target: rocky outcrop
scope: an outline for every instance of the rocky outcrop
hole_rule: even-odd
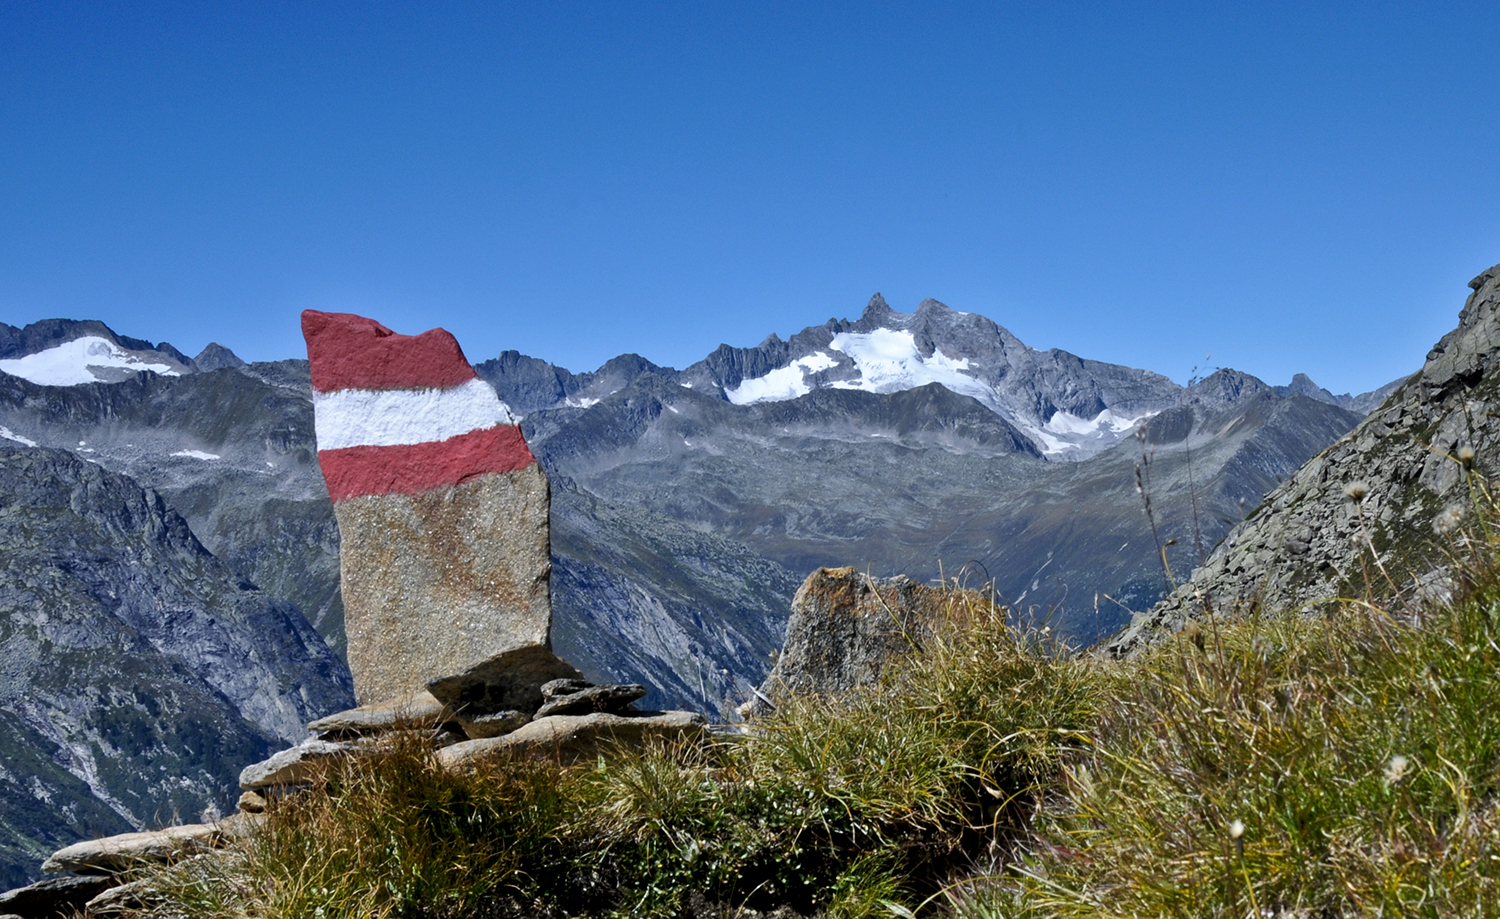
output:
[[[24,887],[0,893],[0,916],[16,915],[26,917],[73,916],[94,898],[116,884],[112,878],[96,876],[72,876],[46,879]]]
[[[438,761],[448,768],[465,768],[496,757],[535,756],[571,763],[624,749],[638,749],[652,742],[689,742],[701,736],[706,728],[706,720],[695,712],[632,712],[620,713],[598,712],[582,715],[555,715],[534,720],[514,731],[501,737],[473,740],[448,746],[438,751]]]
[[[549,486],[506,406],[475,373],[452,336],[439,328],[416,336],[399,335],[363,317],[307,311],[302,317],[311,370],[320,464],[334,502],[341,540],[341,573],[348,657],[359,700],[367,703],[424,688],[429,680],[468,670],[516,647],[551,648]]]
[[[1457,530],[1474,520],[1475,504],[1471,475],[1492,479],[1500,470],[1500,377],[1500,265],[1474,279],[1457,328],[1437,342],[1419,373],[1407,380],[1349,434],[1308,461],[1232,531],[1191,578],[1107,645],[1111,654],[1127,655],[1180,629],[1187,620],[1210,612],[1243,612],[1258,605],[1273,610],[1312,608],[1340,597],[1387,593],[1392,586],[1407,593],[1440,590],[1442,578],[1431,575],[1443,567]]]
[[[427,689],[434,698],[462,714],[472,717],[508,711],[535,712],[544,702],[542,687],[557,679],[581,680],[582,676],[573,666],[555,655],[545,646],[529,645],[502,651],[458,673],[428,680]]]
[[[217,825],[191,824],[170,827],[154,831],[132,833],[81,842],[57,851],[43,863],[42,869],[49,873],[70,873],[82,875],[116,875],[143,865],[166,863],[215,847],[223,840],[223,829]]]
[[[329,715],[308,723],[307,729],[324,740],[328,740],[407,728],[416,729],[433,728],[452,718],[452,710],[427,692],[421,691]]]
[[[358,746],[313,739],[277,753],[266,760],[246,766],[241,772],[239,782],[242,789],[249,791],[257,791],[268,788],[303,785],[311,782],[317,774],[320,763],[334,757],[341,757],[360,750]]]
[[[912,651],[950,611],[950,596],[943,588],[924,586],[904,576],[880,580],[849,568],[820,568],[808,577],[795,596],[784,649],[747,712],[760,712],[788,695],[841,694],[860,686],[878,683],[892,659]]]

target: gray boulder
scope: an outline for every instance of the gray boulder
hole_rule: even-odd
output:
[[[92,899],[117,883],[111,876],[71,876],[46,879],[24,887],[0,893],[0,914],[33,917],[68,916],[81,909]]]
[[[265,760],[246,767],[241,772],[239,782],[242,789],[252,791],[268,788],[308,784],[316,777],[319,764],[332,757],[344,756],[366,749],[352,744],[336,743],[315,739],[278,753]]]
[[[459,724],[468,739],[483,739],[503,736],[519,728],[532,720],[532,716],[526,713],[517,711],[504,711],[491,714],[478,716],[472,719],[460,718]]]
[[[493,758],[512,756],[537,756],[568,764],[624,748],[639,748],[652,741],[675,741],[700,738],[706,728],[706,720],[697,713],[677,711],[619,714],[556,715],[535,720],[505,736],[460,743],[440,750],[437,755],[440,763],[449,768],[469,767]]]
[[[887,579],[874,578],[848,567],[835,569],[821,568],[809,575],[795,596],[784,649],[755,700],[745,711],[762,714],[770,708],[763,699],[774,701],[789,695],[836,694],[879,682],[891,660],[912,651],[947,613],[950,599],[945,589],[923,585],[903,576]]]
[[[78,843],[55,852],[42,865],[42,871],[49,873],[69,873],[87,875],[111,875],[148,865],[167,863],[214,848],[222,838],[221,827],[211,824],[191,824],[144,832],[129,833]]]
[[[430,680],[426,688],[437,700],[451,707],[462,716],[471,718],[504,711],[534,712],[543,705],[542,686],[558,679],[582,680],[582,675],[572,665],[553,654],[549,648],[533,645],[514,648],[500,653],[462,671]]]
[[[588,685],[565,694],[553,695],[536,713],[536,718],[567,714],[571,715],[598,712],[623,713],[632,703],[647,695],[647,688],[638,684]]]
[[[324,737],[378,733],[403,727],[417,729],[432,728],[452,718],[449,709],[424,689],[402,696],[340,712],[309,722],[307,729]]]

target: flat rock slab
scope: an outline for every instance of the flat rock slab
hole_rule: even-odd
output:
[[[452,707],[461,716],[471,718],[504,711],[536,712],[543,704],[542,687],[558,679],[583,680],[578,670],[543,646],[527,646],[509,649],[459,672],[431,679],[426,688],[437,700]]]
[[[468,739],[484,739],[504,736],[532,721],[532,715],[518,711],[506,711],[477,717],[473,719],[460,719],[459,723]]]
[[[241,790],[251,791],[280,786],[291,786],[307,784],[315,778],[319,763],[332,757],[348,755],[368,749],[351,744],[337,743],[319,740],[311,740],[290,749],[282,751],[263,761],[243,768],[240,777]]]
[[[348,659],[358,700],[365,703],[421,689],[430,678],[461,672],[516,646],[551,647],[549,485],[508,408],[472,369],[452,335],[438,328],[415,336],[400,335],[363,316],[305,311],[301,321],[308,349],[320,467],[328,485],[340,533],[341,584]]]
[[[401,728],[424,729],[433,727],[452,718],[450,709],[424,689],[394,698],[329,715],[309,723],[307,729],[313,733],[337,735],[377,733]]]
[[[468,741],[438,751],[439,762],[447,768],[460,768],[475,765],[492,758],[521,755],[546,757],[567,764],[610,752],[620,747],[638,748],[653,740],[671,740],[700,737],[707,727],[704,717],[693,712],[673,711],[620,714],[557,715],[536,720],[503,737]]]
[[[0,893],[0,914],[15,914],[28,917],[65,916],[83,908],[89,901],[117,883],[111,876],[75,876],[46,879],[28,886]]]
[[[536,719],[557,715],[572,715],[602,712],[620,713],[632,703],[647,694],[647,688],[638,684],[619,684],[615,685],[590,686],[565,695],[559,695],[546,702],[536,713]]]
[[[220,827],[209,824],[194,824],[166,828],[154,831],[131,833],[77,843],[55,852],[41,866],[46,873],[70,873],[86,875],[106,875],[120,873],[136,867],[170,862],[213,848],[221,839]]]

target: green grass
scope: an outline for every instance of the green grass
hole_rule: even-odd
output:
[[[987,858],[1019,837],[1036,794],[1052,782],[1066,753],[1081,743],[1101,701],[1092,668],[1006,626],[1003,612],[978,593],[952,591],[948,620],[880,686],[839,699],[804,699],[784,707],[747,737],[684,748],[627,752],[573,769],[523,761],[495,763],[472,773],[445,773],[421,740],[410,736],[380,757],[330,766],[319,792],[282,801],[263,830],[226,858],[185,863],[160,879],[169,903],[161,912],[232,916],[702,916],[788,908],[801,915],[890,916],[889,903],[916,903],[972,870],[975,852]]]
[[[1272,616],[1197,624],[1134,662],[1066,655],[1035,632],[1018,632],[979,594],[952,592],[948,620],[880,685],[837,699],[795,699],[741,740],[620,754],[577,768],[504,761],[464,775],[441,771],[420,739],[408,738],[380,758],[331,767],[322,792],[284,800],[263,831],[222,859],[187,862],[159,878],[171,913],[243,917],[360,916],[734,916],[786,907],[801,916],[1192,917],[1500,916],[1500,581],[1490,527],[1447,535],[1468,572],[1464,595],[1445,606],[1346,600],[1324,617]]]
[[[966,894],[959,912],[971,916],[1086,916],[1241,917],[1259,914],[1291,917],[1500,915],[1500,691],[1500,577],[1489,567],[1470,571],[1471,589],[1456,604],[1420,609],[1404,606],[1399,620],[1362,602],[1346,602],[1325,619],[1265,618],[1192,630],[1133,665],[1127,691],[1103,708],[1090,751],[1066,763],[1020,864]]]

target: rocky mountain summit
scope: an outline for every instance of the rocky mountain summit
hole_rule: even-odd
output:
[[[1255,604],[1274,609],[1314,607],[1340,597],[1363,596],[1368,586],[1381,595],[1396,587],[1415,594],[1445,592],[1455,535],[1487,502],[1469,474],[1491,479],[1500,471],[1500,427],[1491,420],[1500,414],[1500,265],[1475,277],[1457,327],[1433,346],[1420,373],[1402,381],[1376,410],[1271,492],[1245,521],[1232,530],[1202,567],[1146,615],[1140,617],[1108,646],[1114,654],[1128,654],[1210,611],[1242,611]],[[1415,575],[1421,583],[1380,583],[1391,570]]]

